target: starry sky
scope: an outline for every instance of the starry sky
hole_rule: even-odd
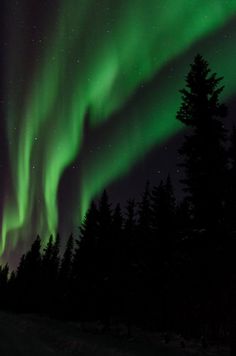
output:
[[[236,112],[236,45],[236,0],[86,0],[1,0],[0,67],[1,72],[0,105],[0,253],[2,261],[16,259],[29,245],[38,232],[46,243],[50,234],[60,231],[63,236],[76,230],[91,201],[107,187],[113,201],[124,201],[130,197],[136,196],[142,191],[146,178],[156,184],[170,172],[177,186],[177,194],[181,195],[177,182],[181,172],[176,165],[179,159],[177,149],[183,137],[183,126],[174,118],[181,101],[179,91],[184,85],[184,78],[195,55],[199,52],[208,60],[212,69],[224,77],[225,89],[221,99],[228,103],[230,113],[226,125],[231,128]]]

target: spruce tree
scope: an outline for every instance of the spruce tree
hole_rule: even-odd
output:
[[[122,269],[124,266],[124,242],[125,244],[123,233],[124,233],[123,228],[123,217],[121,209],[120,204],[117,204],[114,211],[112,215],[111,234],[110,250],[111,258],[110,288],[111,308],[111,312],[113,315],[118,313],[119,309],[118,305],[120,302],[119,294],[120,296],[120,289],[122,288],[121,281]]]
[[[111,312],[111,289],[112,267],[113,264],[112,259],[112,211],[107,192],[104,191],[99,201],[98,218],[98,253],[99,259],[97,265],[98,287],[98,308],[100,313],[100,317],[104,323],[105,327],[109,327]]]
[[[126,208],[126,215],[124,227],[126,232],[127,236],[130,236],[130,239],[133,240],[136,228],[136,204],[134,200],[132,199],[130,200],[128,200]]]
[[[173,244],[174,240],[174,234],[176,226],[176,203],[170,176],[168,175],[166,182],[161,181],[159,186],[154,186],[152,190],[151,199],[151,221],[153,233],[157,244],[159,243],[162,247],[166,246],[170,247],[170,244]]]
[[[228,224],[228,230],[232,232],[236,230],[236,128],[234,125],[230,136],[230,145],[228,150],[229,162],[227,193],[226,216],[227,226]]]
[[[120,271],[120,289],[119,293],[120,299],[120,307],[121,313],[126,319],[128,324],[128,328],[129,332],[131,323],[137,315],[137,311],[139,306],[139,298],[137,298],[138,293],[139,277],[136,243],[137,243],[137,230],[136,203],[133,198],[127,202],[125,214],[124,230],[123,241],[122,248],[123,254],[122,263]]]
[[[81,278],[87,280],[91,278],[89,270],[94,265],[95,253],[98,241],[98,213],[96,205],[93,200],[88,210],[80,228],[80,233],[79,240],[76,240],[76,246],[73,261],[73,278],[76,279]]]
[[[73,257],[74,241],[73,235],[71,234],[68,239],[66,245],[64,253],[62,259],[59,273],[59,277],[61,285],[65,291],[69,285],[72,275],[72,261]]]
[[[49,312],[55,305],[55,300],[57,297],[58,291],[57,289],[58,285],[59,259],[59,236],[58,234],[54,243],[52,234],[47,244],[45,248],[44,247],[44,252],[42,257],[41,274],[41,279],[42,291],[45,290],[47,291],[47,299],[42,297],[42,304],[44,305],[44,309],[47,309]]]
[[[64,253],[62,257],[58,275],[58,285],[59,299],[61,303],[60,310],[60,311],[62,315],[66,315],[71,314],[72,303],[71,296],[72,274],[72,268],[74,248],[74,239],[73,234],[70,234],[65,247]]]
[[[98,255],[98,213],[97,206],[93,200],[80,227],[80,235],[78,240],[76,240],[76,246],[73,261],[72,271],[73,275],[73,294],[75,298],[76,309],[82,318],[89,318],[93,317],[96,311],[96,301],[97,275],[98,271],[97,268],[99,256]]]
[[[0,299],[1,307],[2,309],[6,308],[8,300],[8,287],[9,279],[8,281],[9,273],[9,267],[7,263],[4,267],[2,266],[0,266]]]
[[[20,263],[17,270],[16,279],[16,291],[18,307],[24,310],[31,311],[38,311],[40,307],[42,294],[46,298],[46,291],[41,291],[41,264],[42,260],[41,255],[41,240],[38,235],[36,239],[32,244],[31,248],[26,254],[22,256]]]
[[[151,207],[150,184],[147,181],[144,191],[142,195],[141,200],[138,205],[137,218],[137,231],[135,239],[134,250],[134,255],[140,271],[143,274],[149,264],[150,260],[149,255],[150,257],[150,252],[152,248],[151,244],[152,240],[152,236],[151,235],[152,231],[151,226],[151,220],[152,216]]]
[[[42,262],[43,268],[48,271],[48,273],[50,276],[51,280],[56,280],[58,272],[59,265],[60,259],[59,255],[60,243],[60,237],[58,233],[54,242],[54,237],[51,235],[47,244],[45,248],[44,247],[44,252],[42,258]]]
[[[138,212],[137,227],[138,225],[139,235],[143,238],[146,236],[148,239],[151,227],[151,214],[150,195],[150,183],[148,182],[147,181],[144,192],[139,203]]]
[[[221,225],[224,216],[223,212],[225,187],[226,158],[224,145],[225,139],[225,130],[222,120],[226,115],[227,111],[225,105],[220,102],[220,95],[224,87],[220,85],[222,78],[217,76],[216,73],[212,73],[206,60],[202,56],[197,55],[186,78],[186,87],[180,91],[182,95],[182,103],[177,113],[177,119],[183,123],[189,130],[185,136],[185,140],[179,152],[183,156],[183,161],[182,165],[184,169],[185,177],[183,181],[191,205],[196,227],[200,229],[212,228]]]
[[[114,212],[112,216],[112,229],[114,232],[114,233],[119,235],[119,233],[122,229],[123,223],[123,218],[121,209],[120,204],[117,204],[115,208]]]
[[[137,298],[135,302],[136,306],[136,310],[137,316],[141,321],[146,321],[147,315],[149,314],[148,310],[150,309],[150,298],[151,278],[152,258],[149,257],[152,255],[152,239],[151,216],[151,208],[150,185],[147,181],[145,188],[138,206],[137,219],[137,233],[135,239],[134,250],[132,253],[134,260],[134,264],[132,269],[132,273],[134,280],[133,286],[136,291]],[[143,305],[142,310],[137,307],[141,304]]]

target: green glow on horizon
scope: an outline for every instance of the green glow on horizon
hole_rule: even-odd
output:
[[[8,137],[12,142],[9,148],[12,186],[6,197],[2,220],[0,253],[3,254],[7,245],[11,250],[15,247],[19,238],[25,233],[39,232],[45,240],[51,233],[55,234],[58,224],[58,208],[57,204],[58,186],[65,170],[78,155],[83,143],[84,120],[88,111],[91,129],[95,130],[115,113],[120,111],[142,83],[148,83],[169,62],[186,51],[198,41],[212,34],[228,22],[236,14],[236,0],[226,2],[215,0],[210,4],[204,0],[192,0],[190,5],[189,0],[152,0],[148,2],[143,0],[124,0],[112,3],[107,0],[101,0],[98,5],[94,0],[62,0],[52,33],[48,37],[39,59],[35,62],[34,73],[28,84],[27,92],[16,91],[8,88],[9,105],[7,109]],[[108,152],[105,148],[84,165],[81,180],[75,189],[81,192],[81,198],[75,213],[78,217],[78,211],[84,214],[92,198],[107,185],[130,170],[140,157],[143,157],[150,148],[168,138],[179,130],[179,125],[174,118],[178,102],[178,90],[182,85],[181,78],[179,82],[166,84],[166,89],[161,93],[153,93],[149,99],[148,105],[138,106],[133,112],[137,125],[136,131],[121,129],[122,135],[114,133],[112,149]],[[13,81],[24,68],[24,53],[19,57],[19,43],[23,45],[27,34],[23,32],[18,34],[16,29],[12,36],[7,72]],[[229,87],[226,91],[228,97],[235,92],[236,86],[228,74]],[[31,226],[32,216],[35,209],[40,212],[35,226]],[[217,62],[223,65],[229,58],[225,57]],[[17,139],[13,134],[13,128],[17,127]],[[38,168],[33,171],[32,166],[35,164]],[[24,8],[19,16],[24,16]],[[17,39],[13,39],[17,32]],[[223,72],[219,67],[219,73]]]

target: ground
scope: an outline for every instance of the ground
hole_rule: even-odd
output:
[[[172,336],[170,342],[166,346],[163,335],[156,333],[145,332],[133,327],[132,333],[132,337],[128,337],[126,327],[118,324],[111,331],[106,333],[101,331],[99,324],[92,324],[66,323],[30,315],[16,315],[0,312],[0,356],[48,356],[52,355],[63,356],[155,356],[199,356],[203,355],[216,356],[229,356],[229,351],[227,348],[212,346],[203,351],[199,341],[188,341],[184,350],[181,346],[181,336]]]

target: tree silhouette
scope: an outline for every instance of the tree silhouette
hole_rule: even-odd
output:
[[[139,304],[137,296],[138,286],[138,278],[139,278],[136,246],[137,238],[137,230],[136,203],[133,198],[127,201],[125,212],[124,227],[122,246],[122,256],[120,274],[120,303],[121,317],[123,317],[127,320],[129,333],[131,332],[130,329],[131,324],[135,317],[137,318],[137,312]]]
[[[150,230],[151,226],[151,214],[150,195],[150,184],[148,181],[146,184],[145,190],[139,203],[138,208],[138,216],[137,223],[140,235],[149,235]]]
[[[227,191],[226,218],[228,230],[230,234],[230,245],[228,253],[224,261],[224,265],[228,265],[229,261],[229,275],[231,276],[230,285],[230,308],[229,312],[230,318],[230,339],[231,355],[234,356],[236,355],[236,304],[235,300],[236,296],[236,271],[235,254],[236,242],[235,238],[236,228],[235,216],[236,202],[236,142],[236,128],[234,125],[230,136],[230,140],[228,152],[229,158],[229,165]]]
[[[215,227],[222,223],[224,201],[226,158],[224,146],[225,138],[225,130],[221,119],[226,116],[226,106],[218,101],[223,88],[220,84],[222,78],[218,78],[215,73],[211,74],[211,71],[207,62],[202,56],[197,55],[186,78],[186,87],[180,91],[182,95],[182,103],[177,113],[177,119],[190,129],[185,137],[185,141],[179,151],[183,158],[182,166],[184,167],[185,175],[183,182],[190,201],[192,206],[195,223],[198,228],[202,228]]]
[[[66,245],[65,250],[63,255],[59,272],[59,275],[60,283],[65,292],[67,291],[72,274],[72,260],[73,256],[74,240],[73,235],[71,234],[68,239]]]
[[[163,321],[169,312],[170,307],[169,305],[168,298],[169,290],[165,287],[169,284],[170,274],[170,268],[173,252],[176,242],[176,203],[170,176],[168,176],[165,183],[161,180],[160,185],[152,187],[151,198],[151,214],[152,240],[151,249],[149,255],[152,284],[152,289],[157,303],[162,304],[161,316],[160,314],[159,317],[162,321],[162,326],[166,324]],[[156,310],[156,304],[154,304],[152,309]]]
[[[55,284],[56,288],[55,289],[57,293],[57,297],[55,299],[57,303],[53,306],[58,308],[57,313],[59,312],[60,317],[66,318],[70,315],[72,315],[71,311],[73,302],[71,293],[72,271],[72,263],[74,250],[74,239],[72,234],[70,234],[65,247],[64,253],[62,257],[58,272],[58,278]],[[57,256],[57,250],[59,242],[59,234],[54,246],[52,252],[52,257]],[[53,312],[57,312],[54,309]],[[58,260],[55,260],[54,263]]]
[[[93,200],[88,210],[80,228],[80,233],[79,240],[76,241],[76,245],[74,257],[73,262],[73,278],[79,278],[84,274],[85,279],[89,279],[89,272],[87,276],[87,268],[93,264],[93,259],[95,256],[94,252],[97,246],[98,238],[98,213],[96,205]]]
[[[110,284],[110,291],[111,313],[114,315],[119,315],[120,311],[118,306],[120,302],[119,298],[121,294],[121,288],[123,287],[121,281],[121,277],[123,273],[124,263],[124,247],[123,224],[123,217],[121,209],[120,204],[117,204],[113,213],[112,216],[110,243],[111,265],[111,270],[110,277],[111,275]]]
[[[148,322],[147,321],[151,314],[151,307],[152,303],[151,300],[153,288],[153,269],[153,258],[152,229],[151,222],[152,218],[151,201],[150,186],[149,182],[147,182],[143,193],[140,201],[138,205],[137,218],[137,231],[135,239],[134,250],[132,254],[134,263],[133,264],[134,268],[132,270],[132,277],[135,279],[133,284],[135,287],[137,297],[136,302],[136,309],[137,317],[144,322]],[[138,308],[141,304],[143,309]]]
[[[45,290],[47,291],[47,298],[42,298],[42,304],[44,304],[43,309],[48,309],[46,310],[51,311],[54,306],[58,291],[57,286],[59,267],[59,236],[58,234],[54,243],[52,234],[51,235],[47,244],[45,248],[44,247],[44,252],[42,256],[41,277],[42,291]]]
[[[0,266],[0,298],[1,308],[6,308],[8,304],[8,283],[9,267],[7,263],[4,267]]]
[[[134,251],[134,255],[137,263],[141,271],[145,270],[149,264],[149,260],[151,245],[151,223],[152,213],[151,209],[150,190],[150,184],[151,183],[147,182],[144,191],[142,195],[141,200],[138,205],[137,218],[137,230],[135,240]]]
[[[111,289],[112,267],[113,263],[112,258],[112,212],[108,197],[106,190],[105,190],[102,195],[99,201],[98,218],[98,252],[99,259],[97,263],[98,289],[97,288],[98,296],[98,308],[100,312],[100,318],[104,323],[105,327],[109,327],[111,314]]]
[[[228,148],[229,164],[228,176],[227,187],[227,191],[226,212],[226,218],[228,230],[232,231],[236,231],[236,221],[235,217],[236,205],[236,155],[236,128],[234,125],[230,136],[229,150]]]
[[[151,220],[152,228],[157,244],[159,241],[159,247],[162,251],[160,252],[163,253],[163,249],[169,248],[173,245],[174,241],[174,235],[176,228],[176,203],[170,176],[168,176],[166,182],[161,181],[158,187],[154,186],[152,190],[151,199]]]
[[[22,256],[20,263],[17,270],[16,279],[16,293],[17,297],[18,307],[26,311],[34,311],[38,310],[40,302],[40,297],[42,296],[41,289],[41,240],[38,235],[36,239],[33,243],[30,250],[26,254]],[[46,291],[44,291],[44,296],[45,298]]]
[[[97,252],[98,248],[98,213],[97,206],[93,200],[80,227],[80,233],[79,240],[76,241],[76,245],[72,268],[73,278],[72,285],[76,308],[81,317],[89,319],[95,315],[96,311],[95,302],[96,304],[97,270],[98,256]]]

